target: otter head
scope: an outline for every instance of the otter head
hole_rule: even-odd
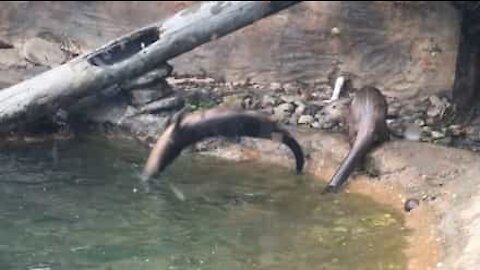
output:
[[[180,124],[183,117],[183,113],[181,113],[174,117],[173,123],[169,125],[170,119],[167,123],[168,126],[163,133],[159,138],[153,148],[149,156],[143,171],[142,180],[146,181],[158,173],[163,171],[180,153],[182,149],[181,140],[181,129]]]
[[[346,122],[346,117],[348,114],[349,106],[352,99],[346,98],[342,98],[327,103],[318,113],[320,118],[321,122],[325,123],[326,127],[330,128],[338,124]]]

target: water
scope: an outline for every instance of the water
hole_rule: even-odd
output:
[[[113,141],[90,137],[56,145],[48,144],[39,146],[1,148],[0,154],[0,269],[212,269],[391,269],[405,269],[405,258],[401,251],[405,246],[405,232],[401,214],[361,196],[345,194],[320,196],[321,186],[308,176],[296,176],[291,169],[256,163],[237,163],[185,154],[160,177],[148,194],[139,188],[139,175],[148,152],[146,148],[130,141]]]

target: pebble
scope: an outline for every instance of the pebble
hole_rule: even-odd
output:
[[[5,41],[0,39],[0,49],[10,49],[14,48],[14,46],[8,42]]]
[[[60,49],[60,44],[55,43],[36,37],[37,38],[32,38],[26,41],[22,49],[22,53],[25,59],[34,64],[51,67],[57,66],[63,63],[67,60],[67,54]]]
[[[433,139],[437,139],[444,138],[445,136],[445,134],[441,132],[437,131],[433,131],[432,130],[431,135]]]
[[[283,89],[288,93],[295,93],[298,89],[294,84],[290,83],[287,83],[283,85]]]
[[[280,98],[283,102],[288,103],[293,103],[298,102],[301,98],[300,96],[286,95],[282,95]]]
[[[295,112],[295,116],[296,115],[302,116],[304,113],[306,109],[306,106],[304,105],[298,105],[296,108],[294,114]]]
[[[317,121],[313,122],[311,125],[311,127],[315,128],[319,129],[317,128],[321,128],[321,124]]]
[[[282,85],[280,83],[276,82],[272,82],[271,84],[270,82],[270,89],[274,91],[282,90]]]
[[[417,119],[413,122],[417,125],[420,126],[425,126],[425,121],[422,119]]]
[[[404,132],[404,138],[411,141],[419,141],[421,138],[422,131],[421,128],[415,125],[410,125],[412,124],[408,125],[407,126]]]
[[[337,27],[333,27],[331,30],[331,34],[334,35],[339,35],[340,33],[340,29]]]
[[[274,106],[278,103],[277,102],[275,98],[269,95],[264,95],[262,99],[261,105],[263,109],[264,108],[267,107]]]
[[[313,123],[314,121],[314,117],[310,115],[301,115],[299,119],[298,120],[298,124],[305,125],[309,125]]]
[[[407,199],[404,204],[404,209],[406,212],[410,212],[414,209],[418,207],[420,203],[418,199],[413,199],[413,198],[411,199]]]
[[[290,116],[294,109],[294,107],[292,104],[288,103],[284,103],[274,108],[274,115],[275,119],[279,120],[283,120]]]
[[[465,133],[465,131],[462,127],[461,125],[450,125],[449,128],[448,128],[453,136],[459,136]]]
[[[278,110],[286,112],[293,112],[294,108],[294,106],[290,103],[283,103],[279,105],[274,109],[277,110]]]

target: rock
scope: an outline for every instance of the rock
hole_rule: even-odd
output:
[[[13,49],[14,47],[13,45],[8,42],[4,40],[0,39],[0,49]]]
[[[304,114],[312,115],[316,115],[318,111],[322,110],[321,109],[321,106],[314,104],[307,104],[305,107],[305,109],[303,113]]]
[[[293,113],[294,107],[291,103],[283,103],[281,104],[274,109],[279,110],[291,113],[292,111]]]
[[[294,109],[294,106],[290,103],[283,103],[274,108],[274,115],[275,119],[280,120],[286,119],[286,118],[290,116]]]
[[[319,96],[319,97],[323,97],[323,99],[330,99],[333,93],[333,88],[328,81],[323,81],[315,84],[314,88],[315,92],[317,92]]]
[[[333,27],[331,30],[331,34],[335,36],[340,34],[340,29],[337,27]]]
[[[118,111],[115,107],[121,107],[123,111],[128,105],[128,100],[126,96],[121,94],[121,89],[117,85],[113,85],[98,92],[95,92],[92,94],[79,99],[75,103],[68,107],[68,113],[72,115],[78,115],[85,116],[90,120],[96,117],[97,113],[99,118],[110,118],[108,119],[119,118],[124,114],[122,112],[116,115]],[[112,109],[112,115],[115,115],[113,118],[108,111]],[[94,122],[100,122],[104,120],[101,120],[98,121],[94,120]],[[114,121],[108,121],[112,123],[116,121]],[[107,117],[104,116],[108,115]]]
[[[411,212],[411,211],[419,206],[420,202],[418,199],[407,199],[404,204],[404,210],[407,212]]]
[[[402,124],[398,121],[391,121],[387,120],[387,123],[388,127],[393,134],[400,137],[401,136],[403,136],[404,129]]]
[[[85,114],[86,118],[95,123],[101,124],[108,123],[115,125],[119,124],[123,118],[127,110],[128,105],[126,99],[119,95],[110,99],[104,100],[94,100],[91,104],[96,106],[88,106],[89,109],[78,112],[78,108],[75,112],[74,110],[73,113],[81,113]],[[97,99],[94,96],[93,99]]]
[[[207,78],[168,78],[167,80],[169,84],[174,85],[182,85],[186,84],[201,85],[207,85],[215,83],[215,79],[206,77]],[[228,82],[227,85],[228,87]]]
[[[293,103],[298,102],[302,99],[301,98],[300,96],[288,95],[283,95],[280,97],[282,101],[288,103]]]
[[[301,104],[299,105],[295,108],[295,110],[294,114],[298,116],[302,116],[304,114],[306,107],[305,105]]]
[[[220,106],[223,107],[231,109],[242,109],[243,107],[243,95],[231,95],[223,98],[223,100]],[[190,102],[193,103],[195,102]]]
[[[427,118],[426,120],[426,124],[431,126],[435,124],[436,122],[434,118]]]
[[[337,125],[338,123],[335,121],[331,121],[327,119],[323,118],[317,118],[317,120],[315,126],[316,128],[325,129],[331,129]]]
[[[261,108],[260,101],[253,96],[249,96],[251,95],[244,97],[242,101],[242,108],[248,110],[255,110]]]
[[[277,82],[274,82],[270,83],[270,89],[274,91],[284,90],[282,88],[282,85],[279,83]]]
[[[314,121],[315,120],[313,116],[309,115],[301,115],[299,119],[298,120],[298,124],[305,125],[309,125],[313,123]]]
[[[174,96],[172,97],[166,98],[152,102],[140,108],[140,112],[143,113],[157,113],[161,111],[168,111],[178,109],[184,107],[185,103],[184,99]]]
[[[300,96],[299,95],[299,99],[298,99],[294,101],[293,100],[294,105],[298,107],[298,106],[302,106],[304,107],[306,106],[304,102],[302,100]]]
[[[420,141],[422,132],[422,129],[416,125],[408,124],[407,125],[403,133],[404,137],[406,140],[415,141]]]
[[[439,97],[435,96],[431,96],[429,99],[431,106],[429,107],[427,111],[427,115],[432,118],[441,117],[442,117],[446,109],[448,108],[449,104],[445,99],[441,100]]]
[[[435,140],[435,143],[443,145],[451,145],[452,141],[452,137],[444,136],[446,137],[440,138]]]
[[[475,141],[480,141],[480,131],[478,127],[472,126],[468,126],[465,128],[465,132],[467,136],[471,139]]]
[[[286,93],[291,94],[298,94],[299,90],[299,87],[291,83],[287,83],[283,85],[283,89],[284,89]]]
[[[392,115],[396,116],[399,115],[400,110],[401,106],[399,103],[391,103],[389,104],[388,105],[388,115]]]
[[[260,90],[265,88],[261,85],[256,83],[254,83],[251,87],[256,90]]]
[[[435,131],[435,130],[431,132],[431,136],[433,139],[437,139],[444,138],[445,136],[445,134],[439,131]]]
[[[135,135],[149,138],[156,138],[165,128],[167,123],[168,117],[166,116],[162,116],[147,114],[142,114],[132,117],[127,117],[123,118],[119,125],[120,127],[125,128],[130,132]]]
[[[316,121],[312,123],[311,126],[311,127],[319,129],[320,127],[321,129],[321,124],[317,121]]]
[[[8,87],[14,84],[11,84],[13,83],[8,82],[0,81],[0,90]]]
[[[425,121],[422,119],[416,119],[414,122],[415,125],[420,126],[425,126]]]
[[[275,98],[269,95],[265,95],[262,97],[261,106],[263,108],[272,107],[278,104]]]
[[[126,111],[125,109],[124,117],[131,117],[139,114],[139,110],[132,106],[127,106]]]
[[[434,106],[438,107],[443,105],[443,103],[441,99],[437,96],[433,95],[434,96],[431,96],[427,99],[429,100],[431,105]]]
[[[245,83],[244,82],[240,82],[234,81],[233,83],[232,81],[232,86],[238,88],[236,87],[241,87],[245,85]]]
[[[138,106],[147,104],[151,102],[165,97],[169,95],[173,92],[171,88],[167,87],[166,88],[156,89],[142,89],[134,90],[129,93],[131,97],[131,101],[133,105]]]
[[[260,109],[260,111],[268,115],[270,115],[274,114],[274,110],[273,107],[266,107],[268,108],[264,108]]]
[[[29,64],[19,53],[16,49],[3,49],[1,50],[0,51],[0,66],[4,66],[6,68],[4,69],[22,68],[26,68]]]
[[[166,77],[170,75],[173,69],[170,65],[165,63],[161,66],[147,73],[129,81],[122,84],[122,88],[129,90],[135,89],[150,88],[156,86],[161,85],[162,88],[166,86],[170,87],[165,79]]]
[[[431,118],[437,117],[441,116],[442,112],[442,109],[438,107],[430,107],[427,112],[427,115]]]
[[[293,126],[297,125],[299,118],[300,117],[294,114],[292,115],[291,115],[287,122],[289,125],[293,125]]]
[[[429,133],[429,135],[432,131],[432,128],[429,126],[423,126],[422,129],[423,131]]]
[[[460,125],[452,125],[448,127],[450,128],[449,129],[452,135],[455,136],[461,136],[465,134],[465,129]]]
[[[32,63],[45,66],[54,67],[62,64],[68,59],[68,55],[62,50],[60,44],[51,42],[40,38],[32,38],[26,41],[23,47],[22,51],[23,57]]]

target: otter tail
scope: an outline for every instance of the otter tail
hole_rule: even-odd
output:
[[[324,193],[331,192],[337,192],[342,184],[344,184],[355,168],[358,163],[363,157],[367,152],[374,142],[374,138],[373,134],[366,132],[362,134],[358,133],[355,141],[351,149],[334,175],[329,182],[327,186],[324,190]]]
[[[281,140],[281,142],[290,148],[294,155],[296,162],[296,171],[298,175],[302,172],[304,164],[305,163],[303,150],[299,143],[298,142],[290,133],[285,130],[279,130],[282,135]]]

